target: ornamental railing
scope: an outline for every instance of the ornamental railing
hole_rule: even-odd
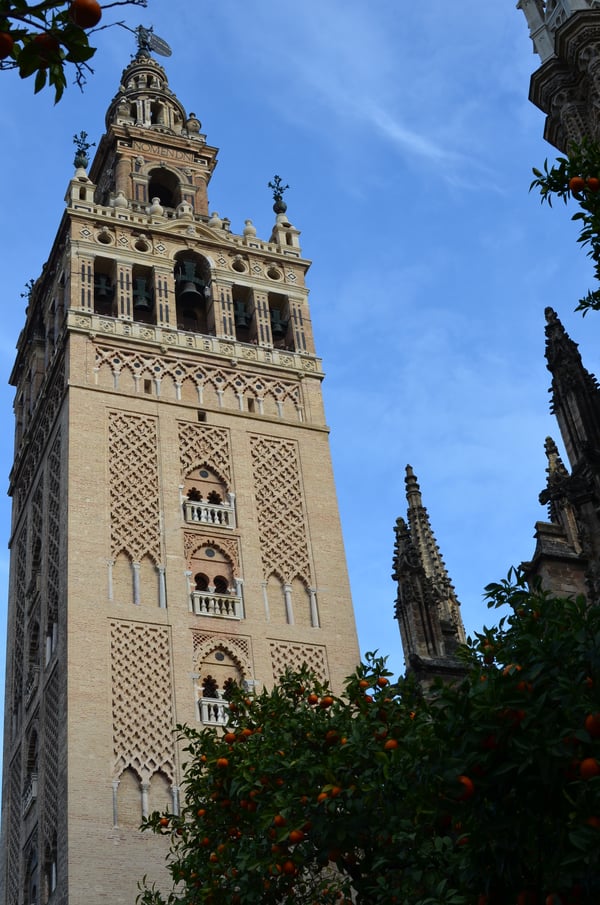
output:
[[[193,613],[199,616],[210,616],[229,619],[241,619],[243,614],[241,597],[231,594],[222,594],[205,591],[193,590],[191,596],[190,608]]]
[[[224,726],[228,721],[229,711],[228,706],[228,702],[221,699],[213,698],[200,698],[198,702],[199,706],[201,722],[206,725],[217,726]]]
[[[233,504],[214,504],[203,501],[197,501],[185,499],[183,504],[184,508],[184,517],[186,522],[194,524],[205,524],[213,526],[229,528],[235,528],[235,508]]]

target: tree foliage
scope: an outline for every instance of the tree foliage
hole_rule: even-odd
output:
[[[600,281],[600,148],[595,142],[587,141],[581,144],[572,146],[568,157],[559,157],[553,166],[549,168],[547,159],[544,163],[543,172],[536,168],[532,169],[535,177],[529,188],[539,188],[542,202],[546,202],[551,206],[553,197],[561,198],[565,204],[572,198],[578,203],[579,208],[571,219],[580,221],[581,227],[578,242],[585,246],[589,246],[588,255],[593,260],[595,277]],[[600,288],[587,293],[579,302],[575,310],[582,311],[584,315],[590,310],[600,310]]]
[[[384,660],[371,654],[348,680],[342,696],[335,696],[307,670],[285,675],[277,687],[249,699],[239,691],[231,702],[229,723],[223,732],[180,727],[186,744],[185,802],[179,815],[153,813],[144,827],[172,837],[168,864],[174,886],[167,892],[141,883],[139,905],[311,905],[317,903],[444,905],[598,905],[600,892],[600,608],[588,608],[584,600],[557,599],[541,591],[529,592],[521,578],[510,578],[488,588],[491,607],[508,603],[510,614],[469,640],[463,652],[465,677],[453,686],[437,684],[424,693],[409,676],[391,684]]]
[[[89,42],[89,29],[99,21],[104,11],[113,7],[131,5],[147,7],[147,0],[117,0],[101,5],[95,0],[42,0],[36,3],[25,0],[0,0],[0,70],[17,69],[21,78],[34,77],[34,89],[36,93],[48,85],[54,87],[55,102],[61,98],[67,83],[67,71],[73,69],[76,83],[81,87],[86,83],[86,73],[92,72],[89,62],[96,50]]]

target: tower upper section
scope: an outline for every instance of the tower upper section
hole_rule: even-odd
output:
[[[123,72],[119,88],[106,113],[106,133],[100,144],[90,176],[97,185],[96,199],[102,203],[123,206],[125,201],[133,205],[151,203],[155,197],[161,206],[206,216],[208,212],[207,186],[216,165],[217,149],[206,144],[206,136],[201,133],[201,124],[194,113],[187,114],[183,106],[170,88],[165,70],[143,48]]]

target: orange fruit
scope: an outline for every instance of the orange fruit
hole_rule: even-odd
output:
[[[169,826],[169,822],[170,822],[168,817],[161,817],[159,821],[159,825],[162,827],[165,827]]]
[[[224,735],[224,740],[228,745],[232,745],[236,740],[236,736],[234,732],[229,732]]]
[[[74,23],[84,29],[91,28],[98,24],[102,16],[102,9],[97,0],[73,0],[69,9],[69,16]]]
[[[328,708],[329,707],[334,703],[334,698],[330,695],[326,695],[320,699],[320,707],[324,708]]]
[[[49,33],[45,32],[33,36],[33,42],[36,47],[38,54],[41,68],[46,68],[54,59],[58,59],[60,48],[60,44],[56,37]]]
[[[569,181],[568,187],[570,191],[575,193],[583,190],[585,186],[585,181],[582,177],[578,176],[573,176]]]
[[[296,844],[302,841],[305,837],[304,831],[297,829],[290,832],[289,836],[289,840],[291,844]]]
[[[370,685],[369,681],[365,679],[361,679],[358,684],[361,689],[365,689],[369,687]]]
[[[322,802],[328,799],[328,797],[329,797],[327,792],[322,792],[318,794],[317,798],[317,802]]]
[[[289,860],[284,862],[282,868],[284,873],[288,875],[295,875],[297,872],[297,868],[293,861]]]
[[[503,670],[502,672],[504,676],[510,675],[516,672],[520,672],[523,668],[517,664],[508,664]]]
[[[224,757],[219,757],[216,762],[216,766],[221,769],[226,769],[229,765],[229,761],[228,759]]]
[[[13,48],[14,44],[14,40],[11,34],[7,32],[0,32],[0,59],[4,59],[9,56]]]
[[[586,180],[586,184],[589,191],[593,193],[600,191],[600,180],[596,177],[590,177]]]
[[[388,685],[390,680],[385,677],[381,676],[377,679],[377,685],[380,687],[384,687]]]
[[[307,698],[307,702],[311,705],[316,705],[319,701],[319,696],[314,693],[310,693]]]
[[[342,790],[342,788],[338,786],[333,786],[331,790],[330,794],[332,798],[337,797],[341,794]]]
[[[594,757],[588,757],[581,761],[579,768],[580,778],[587,780],[600,775],[600,764]]]
[[[281,827],[285,826],[287,822],[285,817],[280,814],[278,814],[274,816],[273,822],[276,827]]]
[[[464,775],[459,775],[457,779],[463,788],[461,793],[458,797],[459,800],[464,801],[469,799],[473,796],[474,792],[474,785],[472,780],[468,776]]]
[[[385,741],[384,746],[384,750],[393,750],[398,748],[398,742],[395,738],[390,738]]]
[[[600,738],[600,712],[590,714],[586,717],[584,722],[585,728],[591,737],[595,739]]]

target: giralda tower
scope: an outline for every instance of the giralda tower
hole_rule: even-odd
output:
[[[261,240],[249,219],[240,235],[208,208],[207,189],[218,155],[169,87],[166,75],[143,39],[106,114],[106,130],[88,174],[85,148],[78,154],[58,232],[42,274],[33,286],[14,368],[16,439],[11,485],[13,508],[4,756],[2,879],[5,905],[132,905],[141,876],[164,877],[164,840],[138,831],[144,813],[178,806],[181,761],[173,729],[177,723],[224,725],[229,683],[243,683],[249,691],[272,685],[287,665],[308,664],[336,690],[359,659],[321,395],[322,368],[314,348],[305,281],[308,266],[275,179],[275,221],[270,239]]]

